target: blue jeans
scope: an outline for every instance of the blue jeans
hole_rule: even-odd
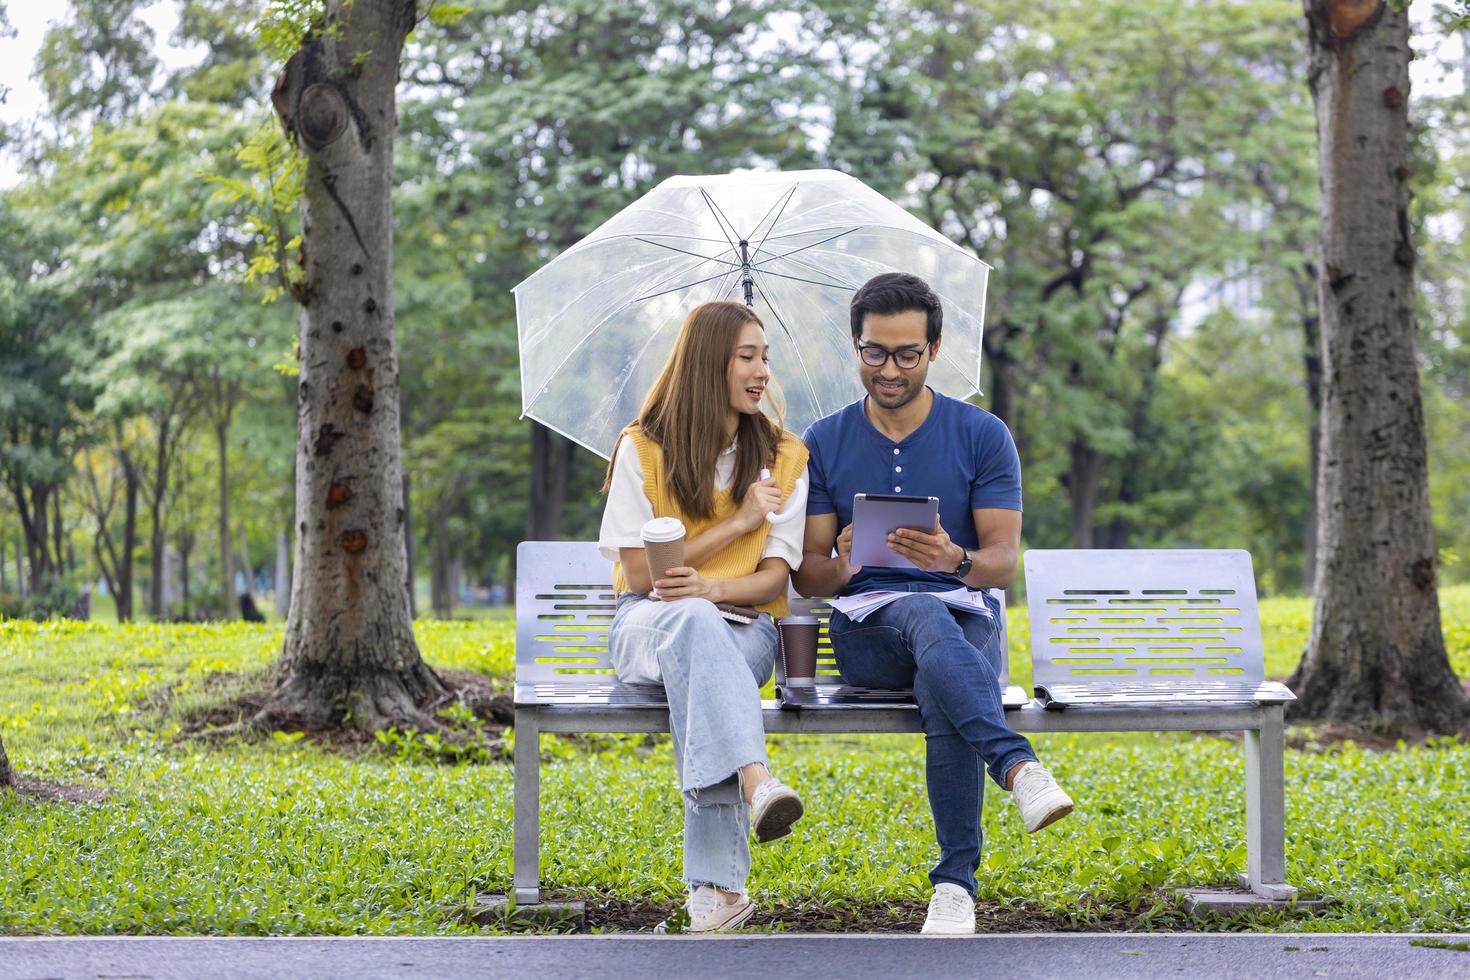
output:
[[[684,881],[691,887],[707,883],[731,891],[742,891],[750,868],[749,816],[736,773],[744,765],[766,761],[760,687],[771,674],[777,647],[776,628],[767,615],[748,625],[731,624],[705,599],[656,602],[629,592],[619,597],[609,635],[609,654],[620,682],[663,686],[667,696],[677,778],[684,802]]]
[[[846,684],[883,688],[912,688],[926,739],[926,779],[941,859],[928,876],[933,884],[952,883],[974,894],[982,844],[980,817],[983,794],[982,760],[998,785],[1005,787],[1005,774],[1017,763],[1037,758],[1028,740],[1010,729],[1005,719],[999,684],[1000,657],[999,608],[993,596],[985,596],[994,616],[956,611],[930,595],[916,594],[889,603],[857,623],[836,610],[831,614],[830,633],[837,665]]]

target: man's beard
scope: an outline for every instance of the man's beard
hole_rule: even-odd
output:
[[[878,385],[878,381],[874,377],[866,386],[868,393],[878,405],[886,409],[893,410],[903,407],[915,398],[918,392],[922,390],[922,385],[917,385],[908,379],[904,379],[903,385],[895,395],[882,392]]]

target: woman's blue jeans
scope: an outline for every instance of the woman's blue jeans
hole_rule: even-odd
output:
[[[628,592],[619,597],[609,636],[609,654],[620,682],[663,686],[667,696],[676,770],[685,810],[684,881],[691,887],[707,883],[732,891],[742,891],[749,871],[749,814],[735,773],[746,764],[766,761],[760,688],[771,674],[777,647],[775,626],[767,615],[748,625],[729,623],[707,599],[653,600]]]
[[[915,588],[913,594],[882,606],[859,623],[834,610],[829,631],[837,664],[846,684],[880,688],[912,688],[926,738],[926,778],[941,860],[929,873],[932,884],[955,883],[974,895],[982,844],[980,817],[983,794],[982,761],[997,784],[1005,787],[1005,775],[1016,763],[1037,758],[1028,740],[1010,729],[1005,719],[999,684],[1001,658],[998,602],[986,594],[993,616],[952,610],[940,600]]]

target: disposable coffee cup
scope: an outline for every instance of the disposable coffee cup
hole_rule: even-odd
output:
[[[809,686],[814,685],[820,624],[816,615],[791,615],[778,620],[778,637],[786,683],[797,686]]]
[[[664,578],[669,569],[682,566],[684,561],[685,527],[679,519],[670,517],[652,519],[644,525],[641,532],[651,583]]]

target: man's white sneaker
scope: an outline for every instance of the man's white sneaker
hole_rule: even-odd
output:
[[[960,886],[948,883],[938,884],[929,903],[927,917],[921,931],[923,935],[973,935],[975,931],[975,904],[968,892]]]
[[[1074,806],[1072,799],[1060,787],[1047,769],[1038,762],[1033,761],[1024,764],[1012,781],[1013,798],[1018,806],[1027,832],[1036,832],[1071,813]]]
[[[797,792],[772,777],[755,789],[751,803],[751,823],[758,842],[767,842],[789,834],[792,826],[805,812],[802,802]]]
[[[690,921],[682,928],[685,933],[703,933],[733,930],[744,924],[755,912],[754,902],[743,892],[737,895],[726,893],[711,885],[701,885],[694,889],[686,901],[684,908]],[[655,927],[656,934],[670,931],[666,920]]]

